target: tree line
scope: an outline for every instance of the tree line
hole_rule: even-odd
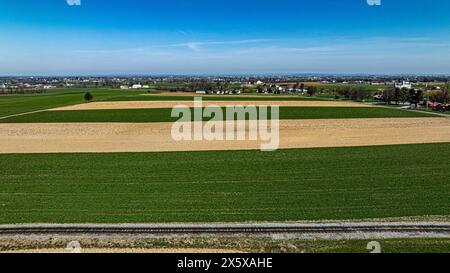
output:
[[[46,91],[45,89],[27,88],[0,88],[0,95],[17,94],[34,94],[45,93]]]
[[[426,98],[424,91],[419,89],[409,89],[411,90],[405,89],[392,88],[383,90],[382,98],[387,104],[391,104],[392,102],[397,103],[395,104],[408,102],[416,105],[423,101],[427,99],[431,102],[446,104],[450,104],[450,90],[447,89],[443,90],[434,90],[428,92],[428,98]]]
[[[397,88],[388,88],[383,91],[382,96],[382,100],[388,104],[390,104],[394,102],[395,104],[404,103],[408,102],[415,105],[419,104],[420,102],[424,100],[424,94],[423,90],[417,89],[411,89],[401,88],[403,89]]]

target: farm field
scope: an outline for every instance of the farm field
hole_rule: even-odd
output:
[[[282,148],[295,148],[266,153],[257,151],[259,144],[214,143],[207,147],[199,143],[185,143],[181,149],[169,140],[171,124],[179,118],[170,118],[171,109],[120,109],[47,111],[52,108],[80,104],[85,90],[70,90],[66,92],[56,91],[41,95],[1,96],[0,101],[6,106],[0,116],[38,110],[45,111],[0,119],[0,138],[3,144],[0,150],[0,205],[2,209],[1,223],[52,223],[193,222],[288,221],[328,219],[332,220],[434,215],[448,215],[449,187],[449,169],[446,164],[450,149],[448,119],[427,114],[379,107],[322,106],[280,107],[280,139]],[[93,92],[95,102],[160,101],[192,100],[192,96],[139,95],[116,90],[99,90]],[[278,98],[301,104],[329,102],[299,98]],[[406,145],[336,148],[332,147],[381,145],[400,144]],[[242,100],[250,103],[260,98],[242,96]],[[274,98],[260,97],[268,103],[275,103]],[[230,102],[241,100],[234,97],[222,97]]]
[[[125,109],[103,110],[78,110],[56,111],[47,111],[18,116],[4,119],[0,119],[0,123],[38,123],[61,122],[173,122],[178,120],[178,117],[171,117],[172,108],[163,108],[161,109]],[[404,111],[397,109],[393,109],[377,107],[280,107],[280,119],[329,119],[368,118],[393,118],[436,117],[428,113],[424,113]],[[209,118],[204,118],[205,122]],[[193,108],[191,112],[193,115]]]
[[[285,101],[259,100],[251,100],[241,101],[237,100],[229,101],[204,101],[200,100],[194,101],[194,98],[189,101],[126,101],[104,102],[94,102],[62,107],[54,108],[49,110],[55,111],[76,110],[107,110],[130,109],[159,109],[179,107],[201,107],[222,107],[245,106],[259,106],[257,107],[274,105],[282,107],[372,107],[368,105],[358,103],[338,101],[297,101],[289,100]]]
[[[330,99],[317,97],[296,96],[288,95],[271,95],[261,94],[257,95],[253,94],[229,95],[201,95],[185,93],[162,93],[158,94],[144,94],[124,96],[120,96],[108,99],[106,101],[188,101],[193,100],[193,96],[200,96],[203,100],[208,101],[236,101],[234,100],[243,101],[309,101],[330,101]]]
[[[3,144],[0,148],[0,153],[48,153],[71,152],[146,152],[220,150],[238,150],[261,149],[262,145],[273,143],[270,139],[265,140],[261,139],[225,140],[198,141],[194,140],[177,141],[173,139],[172,134],[173,124],[169,122],[155,123],[24,123],[0,124],[0,140]],[[285,148],[341,147],[376,145],[450,142],[450,120],[445,118],[388,118],[386,119],[315,119],[293,120],[279,120],[278,131],[279,137],[278,148]],[[240,131],[248,136],[250,132],[248,125]],[[223,121],[222,127],[227,128],[232,124]],[[190,126],[205,125],[197,122]]]
[[[85,103],[82,96],[87,92],[91,92],[94,98],[93,102],[104,101],[175,101],[182,100],[180,101],[192,100],[192,95],[166,93],[147,95],[149,94],[141,94],[145,91],[134,91],[115,89],[102,89],[88,88],[84,89],[77,88],[69,89],[54,89],[42,94],[12,95],[0,95],[0,118],[12,115],[36,111]],[[318,98],[300,97],[277,97],[255,96],[203,96],[203,100],[219,100],[217,101],[242,100],[244,101],[249,100],[269,100],[318,101],[322,100]]]
[[[448,215],[448,203],[450,199],[448,158],[450,154],[450,143],[439,144],[405,145],[392,146],[281,150],[271,153],[255,151],[178,152],[172,153],[48,154],[0,154],[0,204],[3,208],[0,223],[114,223],[143,222],[225,222],[248,221],[288,221],[334,219],[354,219],[430,215]]]
[[[449,20],[444,12],[450,9],[450,1],[433,0],[424,5],[414,1],[399,0],[389,4],[374,0],[347,1],[344,5],[332,0],[316,1],[186,1],[109,1],[61,0],[55,4],[44,1],[15,1],[1,6],[0,23],[0,253],[179,253],[166,258],[147,259],[147,265],[183,271],[268,271],[303,265],[296,256],[247,254],[254,253],[450,253],[450,103]],[[216,258],[201,255],[216,252]]]
[[[22,113],[41,110],[58,107],[83,103],[83,96],[85,92],[92,92],[95,101],[100,100],[111,99],[117,96],[123,96],[127,94],[136,94],[139,92],[116,90],[118,89],[63,89],[59,90],[51,90],[47,93],[41,94],[19,95],[0,95],[0,117]]]

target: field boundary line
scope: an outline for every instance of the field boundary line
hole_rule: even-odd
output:
[[[0,120],[2,120],[14,117],[21,116],[25,115],[38,113],[42,112],[49,111],[49,109],[45,109],[43,110],[38,110],[29,112],[21,113],[5,116],[0,117]]]

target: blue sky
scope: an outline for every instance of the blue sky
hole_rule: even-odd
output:
[[[134,74],[229,74],[252,73],[379,73],[404,74],[413,73],[428,74],[433,73],[450,74],[450,0],[381,0],[381,6],[369,6],[366,0],[170,0],[161,1],[147,0],[81,0],[81,5],[69,6],[65,0],[0,0],[0,75],[89,75]]]

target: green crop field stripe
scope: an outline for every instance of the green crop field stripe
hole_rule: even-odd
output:
[[[171,117],[172,109],[166,108],[164,109],[127,109],[103,110],[47,111],[3,119],[0,120],[0,123],[31,123],[64,122],[174,122],[180,118]],[[437,116],[425,113],[378,107],[280,107],[280,119],[334,119],[357,118],[397,118],[420,117],[435,117]],[[205,117],[204,120],[209,120]],[[191,113],[193,114],[192,108]]]
[[[283,221],[334,219],[353,219],[435,215],[449,215],[450,199],[450,171],[447,160],[450,156],[450,143],[432,144],[342,148],[290,149],[271,152],[249,151],[181,152],[154,153],[60,154],[0,154],[0,200],[1,212],[0,223],[80,223],[85,222],[108,223],[133,222],[204,222]]]
[[[114,98],[118,96],[121,97],[127,94],[136,94],[139,92],[133,91],[126,91],[114,89],[79,89],[65,89],[49,90],[48,93],[38,94],[14,95],[0,95],[0,117],[3,117],[17,114],[30,112],[65,106],[79,104],[84,102],[83,99],[85,92],[91,92],[94,97],[94,101],[100,101]]]

